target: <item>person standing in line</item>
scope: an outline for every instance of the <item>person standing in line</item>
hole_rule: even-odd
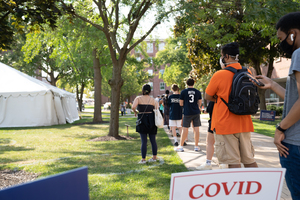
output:
[[[125,110],[126,112],[125,107],[125,106],[122,102],[121,106],[120,111],[121,109],[121,116],[125,115]]]
[[[300,167],[300,114],[299,116],[300,108],[300,97],[299,99],[300,91],[300,12],[294,12],[285,15],[279,19],[276,25],[277,35],[278,39],[281,41],[280,46],[285,53],[291,57],[291,63],[286,83],[286,89],[281,86],[276,82],[265,76],[260,75],[256,77],[266,86],[259,87],[263,89],[271,89],[283,99],[284,99],[284,107],[282,116],[282,120],[277,126],[274,137],[274,142],[279,152],[280,163],[283,168],[286,168],[285,179],[293,200],[300,200],[300,175],[299,171]]]
[[[182,108],[179,103],[180,102],[180,98],[179,89],[178,85],[174,84],[171,87],[173,94],[169,96],[168,103],[170,106],[169,127],[170,126],[172,134],[173,134],[174,142],[174,146],[178,146],[179,145],[177,139],[176,128],[178,128],[180,133],[182,130]]]
[[[183,122],[183,128],[181,136],[180,144],[181,145],[174,149],[180,152],[184,152],[183,146],[188,134],[188,128],[190,127],[191,123],[193,121],[194,137],[195,142],[194,151],[200,151],[200,149],[198,145],[199,139],[199,127],[201,126],[200,117],[200,108],[202,103],[202,99],[201,92],[198,90],[194,88],[194,80],[190,77],[186,82],[188,88],[183,90],[181,93],[180,98],[180,106],[183,106],[184,111]]]
[[[228,164],[228,168],[240,168],[242,162],[245,167],[258,167],[254,157],[254,149],[251,140],[251,134],[254,130],[252,120],[250,115],[237,115],[229,111],[228,107],[226,105],[221,99],[223,99],[228,102],[232,84],[234,73],[224,69],[216,72],[212,77],[208,86],[207,87],[205,97],[208,100],[215,102],[213,112],[211,124],[211,129],[214,130],[216,155],[220,164]],[[234,42],[225,45],[221,49],[221,54],[220,63],[223,68],[232,67],[238,70],[243,68],[238,62],[239,48],[238,43]]]
[[[140,133],[141,141],[142,142],[141,147],[142,160],[138,163],[140,164],[144,164],[147,162],[156,162],[157,160],[157,145],[156,140],[157,128],[155,124],[155,118],[154,112],[153,110],[158,108],[158,102],[153,98],[149,96],[149,95],[151,91],[151,87],[149,84],[145,84],[142,89],[142,93],[143,95],[136,97],[133,103],[132,108],[132,109],[135,114],[137,117],[137,113],[136,109],[139,111],[138,116],[138,120],[142,121],[136,127],[136,132]],[[153,157],[146,161],[147,147],[147,138],[148,134],[151,144]]]
[[[214,143],[215,143],[213,130],[211,130],[211,123],[212,115],[214,104],[214,102],[212,101],[210,101],[207,107],[206,112],[209,113],[209,117],[210,119],[208,121],[208,130],[206,140],[206,162],[201,165],[197,167],[196,168],[196,169],[201,170],[211,170],[212,168],[211,163],[214,152]]]
[[[166,90],[166,94],[163,99],[164,117],[164,125],[167,125],[167,127],[170,131],[169,123],[169,119],[170,107],[168,103],[169,97],[169,90]]]
[[[162,116],[163,118],[164,116],[164,107],[163,102],[164,96],[163,94],[159,100],[159,110]]]

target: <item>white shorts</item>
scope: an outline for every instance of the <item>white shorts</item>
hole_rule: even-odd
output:
[[[169,126],[172,127],[182,127],[181,122],[182,124],[182,120],[169,120]]]

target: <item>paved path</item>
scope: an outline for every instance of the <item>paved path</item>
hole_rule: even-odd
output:
[[[178,152],[178,154],[183,161],[188,170],[196,170],[196,167],[200,165],[206,161],[206,137],[208,125],[207,119],[209,118],[207,114],[201,114],[201,121],[202,125],[200,128],[200,139],[199,146],[202,150],[199,152],[194,152],[194,137],[193,132],[191,128],[189,129],[187,146],[184,146],[184,152]],[[273,142],[273,138],[256,133],[252,133],[252,141],[254,146],[255,152],[255,158],[257,163],[259,167],[264,168],[281,168],[279,161],[278,152]],[[292,200],[290,193],[286,185],[285,180],[282,191],[281,200]],[[213,169],[218,169],[217,160],[215,154],[212,160],[212,165]],[[172,135],[168,134],[173,144]],[[165,132],[169,133],[167,128],[165,128]]]

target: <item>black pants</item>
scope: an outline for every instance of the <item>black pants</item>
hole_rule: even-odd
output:
[[[149,135],[150,142],[151,142],[152,149],[152,153],[155,157],[157,154],[157,147],[156,138],[156,134],[146,134],[140,133],[141,141],[142,142],[141,146],[141,150],[142,158],[144,159],[146,158],[147,150],[147,135]]]

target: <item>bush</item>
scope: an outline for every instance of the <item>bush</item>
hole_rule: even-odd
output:
[[[131,109],[131,104],[129,103],[125,105],[127,106],[126,107],[127,109]]]
[[[276,116],[282,116],[283,110],[283,106],[269,105],[267,105],[267,110],[271,110],[276,111]]]

